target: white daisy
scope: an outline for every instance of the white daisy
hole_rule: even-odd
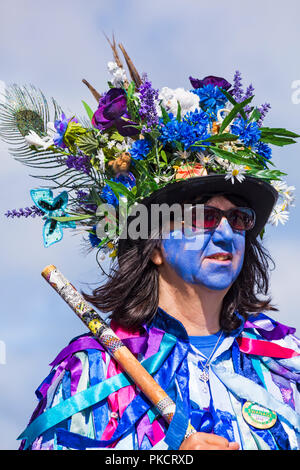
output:
[[[178,157],[184,160],[186,160],[190,157],[191,153],[190,151],[185,150],[183,151],[178,151],[174,153],[174,156]]]
[[[279,193],[287,189],[287,184],[283,181],[277,180],[273,180],[269,182],[271,183],[271,184],[278,193],[279,191]]]
[[[286,206],[285,204],[277,204],[274,208],[269,218],[269,221],[267,221],[273,225],[277,226],[279,222],[283,224],[284,225],[288,219],[289,217],[289,212],[285,210]]]
[[[232,184],[234,184],[235,177],[240,183],[245,179],[244,173],[246,172],[244,165],[239,165],[233,164],[228,168],[227,174],[225,175],[225,179],[227,180],[231,179]]]
[[[282,195],[284,197],[285,203],[290,206],[295,199],[295,195],[294,197],[293,191],[295,191],[295,187],[293,186],[288,186],[283,190]]]
[[[210,155],[206,155],[202,153],[199,152],[198,151],[196,155],[200,162],[203,166],[207,166],[211,164],[214,160],[214,156]]]

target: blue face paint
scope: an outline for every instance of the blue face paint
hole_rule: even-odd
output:
[[[202,285],[213,290],[220,290],[227,289],[237,278],[241,270],[243,264],[245,244],[245,232],[232,229],[227,220],[224,217],[217,228],[212,231],[206,231],[198,236],[200,243],[196,244],[194,249],[192,248],[191,239],[187,236],[176,231],[170,232],[170,237],[162,241],[162,246],[165,262],[187,283]],[[230,259],[224,261],[212,258],[218,256],[222,254]]]

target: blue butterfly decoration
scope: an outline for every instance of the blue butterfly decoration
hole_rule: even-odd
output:
[[[68,203],[68,193],[64,191],[56,197],[54,198],[51,189],[32,189],[30,193],[34,203],[37,207],[45,213],[44,220],[46,220],[43,229],[43,239],[45,247],[47,247],[61,240],[63,236],[63,228],[76,228],[76,223],[73,221],[60,222],[50,217],[68,217],[68,215],[65,211]]]

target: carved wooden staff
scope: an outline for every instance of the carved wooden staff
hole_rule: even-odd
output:
[[[42,275],[46,280],[66,302],[89,329],[93,335],[105,348],[122,367],[123,369],[152,403],[168,424],[172,421],[176,407],[174,402],[159,385],[118,337],[110,327],[86,301],[83,297],[55,266],[49,265],[42,270]],[[196,431],[190,423],[189,424],[185,435],[185,439]]]

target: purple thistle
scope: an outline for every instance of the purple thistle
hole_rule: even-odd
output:
[[[7,218],[24,217],[26,218],[30,216],[31,217],[41,216],[45,213],[37,207],[33,206],[29,207],[31,208],[27,207],[25,209],[21,208],[18,210],[14,209],[11,211],[9,210],[4,214]]]
[[[144,74],[142,83],[139,88],[140,100],[141,104],[139,112],[141,118],[146,121],[146,125],[143,126],[142,133],[151,132],[151,128],[157,126],[159,122],[159,119],[157,114],[155,102],[158,98],[158,90],[153,89],[151,82],[147,80],[147,76]]]
[[[258,121],[257,122],[260,128],[262,124],[265,117],[267,113],[271,107],[272,106],[268,103],[264,103],[261,107],[258,108],[258,112],[259,111],[261,115]]]
[[[77,170],[78,171],[88,174],[90,170],[90,160],[88,156],[86,155],[78,155],[80,156],[69,155],[65,162],[66,166],[70,169],[73,168]]]
[[[241,73],[237,70],[235,73],[233,80],[233,84],[232,95],[236,100],[237,102],[241,102],[244,93],[243,92],[242,84]]]

